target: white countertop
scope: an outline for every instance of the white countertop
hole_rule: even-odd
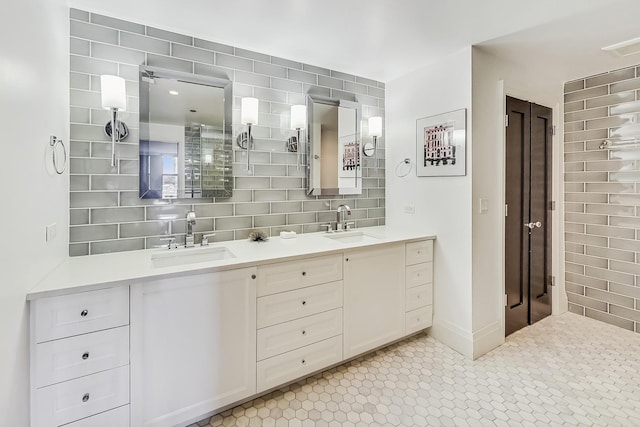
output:
[[[130,284],[171,276],[204,273],[253,266],[266,263],[277,262],[313,255],[343,252],[353,248],[378,245],[396,242],[430,239],[435,239],[435,236],[413,232],[393,230],[385,226],[363,228],[345,232],[328,234],[324,232],[298,235],[292,239],[283,239],[278,236],[269,238],[267,242],[251,242],[247,240],[216,242],[204,247],[171,249],[177,253],[197,252],[209,248],[226,248],[234,254],[234,258],[178,265],[167,267],[155,267],[152,261],[152,255],[169,253],[168,249],[152,249],[68,258],[27,294],[28,300],[90,290]],[[325,236],[347,235],[361,233],[378,238],[373,242],[339,242]]]

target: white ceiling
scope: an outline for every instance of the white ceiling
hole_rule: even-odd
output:
[[[582,48],[584,38],[600,47],[619,40],[622,34],[635,32],[630,38],[640,35],[637,22],[640,1],[634,0],[181,0],[69,0],[70,6],[289,59],[383,81],[389,81],[449,53],[490,40],[488,48],[504,50],[505,54],[522,54],[518,44],[538,49],[545,45],[554,47],[554,54],[564,60],[563,52]],[[518,37],[507,39],[502,45],[499,38],[518,33]],[[540,32],[539,25],[547,29]],[[624,24],[615,24],[622,19]]]

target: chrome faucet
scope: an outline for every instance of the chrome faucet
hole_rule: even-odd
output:
[[[189,248],[194,246],[194,242],[193,227],[196,223],[196,216],[194,211],[188,211],[186,217],[186,228],[185,247]]]
[[[345,223],[344,212],[346,211],[348,216],[352,215],[351,214],[351,210],[349,206],[348,205],[340,204],[336,210],[336,231],[342,231],[346,229],[345,227]]]

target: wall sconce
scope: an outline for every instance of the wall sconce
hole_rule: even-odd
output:
[[[363,149],[363,154],[368,157],[373,156],[377,150],[377,140],[382,134],[382,117],[377,116],[375,117],[370,117],[368,120],[368,130],[369,136],[373,138],[373,143],[368,143],[364,144]]]
[[[125,80],[121,77],[110,75],[101,75],[101,99],[103,108],[110,110],[111,114],[111,120],[105,126],[105,133],[112,138],[112,145],[111,166],[115,168],[116,164],[115,144],[127,137],[129,133],[128,128],[124,122],[118,121],[118,112],[126,110],[126,93]]]
[[[258,98],[246,97],[241,99],[241,123],[247,126],[247,131],[239,134],[237,138],[237,145],[241,148],[247,150],[247,170],[250,171],[250,150],[253,143],[253,138],[251,134],[251,127],[258,123],[259,106],[258,108],[259,103]]]
[[[293,105],[291,108],[291,128],[297,131],[297,136],[291,137],[287,140],[287,148],[289,152],[297,152],[297,170],[300,170],[302,151],[302,140],[301,136],[302,130],[306,128],[307,112],[305,105]]]

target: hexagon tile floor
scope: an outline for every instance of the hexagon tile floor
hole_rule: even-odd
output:
[[[640,335],[588,318],[568,313],[561,316],[552,316],[510,336],[504,345],[475,361],[470,361],[427,335],[419,335],[369,355],[347,363],[190,426],[514,426],[640,426]]]

